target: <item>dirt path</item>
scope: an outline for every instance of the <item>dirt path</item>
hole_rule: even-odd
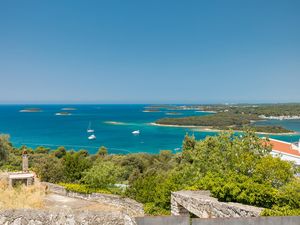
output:
[[[48,209],[53,209],[57,210],[62,209],[67,209],[83,211],[83,210],[96,211],[103,211],[112,212],[121,211],[120,208],[95,202],[79,199],[72,198],[55,194],[47,194],[45,198],[45,208]]]

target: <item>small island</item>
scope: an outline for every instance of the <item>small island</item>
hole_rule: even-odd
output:
[[[26,108],[19,111],[20,112],[24,112],[33,113],[37,112],[41,112],[43,111],[39,108]]]
[[[75,108],[63,108],[60,110],[67,111],[73,111],[78,109]]]
[[[182,115],[182,113],[176,112],[167,112],[164,114],[169,115]]]
[[[68,116],[73,115],[69,112],[59,112],[54,115],[61,116]]]
[[[144,112],[149,113],[153,113],[162,112],[156,109],[146,109],[144,110],[142,111]]]

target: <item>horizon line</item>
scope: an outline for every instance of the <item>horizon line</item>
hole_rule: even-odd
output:
[[[300,102],[292,102],[294,101],[288,102],[283,102],[285,101],[279,102],[266,101],[256,102],[248,102],[244,101],[246,102],[202,102],[204,103],[197,102],[199,103],[193,102],[195,103],[188,102],[184,103],[180,102],[143,102],[145,103],[139,102],[109,102],[111,103],[105,102],[0,102],[0,105],[242,105],[257,104],[261,105],[264,104],[300,104]]]

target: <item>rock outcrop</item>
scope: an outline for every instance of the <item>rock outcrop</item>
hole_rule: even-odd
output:
[[[200,218],[207,218],[230,217],[257,217],[263,209],[258,207],[250,206],[237,203],[231,203],[219,202],[216,198],[210,197],[210,191],[179,191],[177,192],[172,192],[171,197],[171,214],[177,216],[182,215],[180,216],[189,215],[189,211]]]

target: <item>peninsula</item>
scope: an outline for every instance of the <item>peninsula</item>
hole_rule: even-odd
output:
[[[294,131],[285,128],[281,126],[275,125],[259,125],[254,122],[262,121],[262,120],[279,118],[282,120],[291,118],[296,119],[300,118],[300,104],[272,104],[268,105],[213,105],[193,106],[193,108],[200,109],[205,112],[210,112],[212,111],[217,113],[201,116],[194,116],[171,118],[163,118],[156,121],[155,124],[160,125],[166,125],[203,127],[207,129],[218,130],[225,130],[232,129],[238,131],[243,130],[244,127],[251,127],[255,132],[264,133],[280,134],[285,133],[294,133]]]
[[[43,111],[39,108],[26,108],[19,111],[20,112],[39,112]]]

